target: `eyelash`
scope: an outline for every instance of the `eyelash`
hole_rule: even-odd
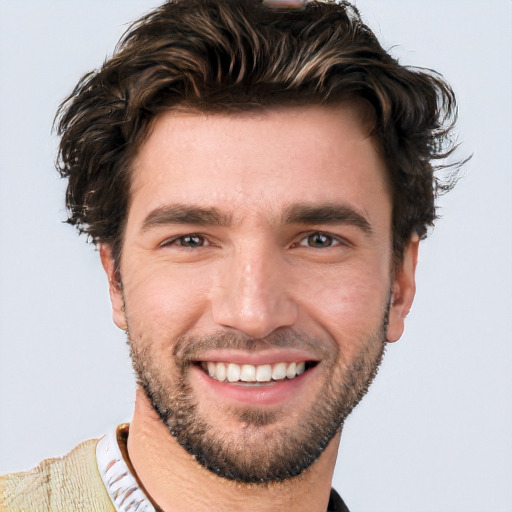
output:
[[[337,245],[344,246],[348,247],[350,245],[347,241],[329,233],[321,231],[315,231],[305,234],[301,238],[299,242],[293,244],[292,247],[305,247],[314,249],[319,250],[324,249],[328,249],[332,247]],[[315,247],[307,243],[314,237],[321,237],[325,238],[329,245],[322,247]]]
[[[320,231],[315,231],[300,235],[303,237],[297,242],[291,244],[290,248],[307,247],[319,250],[324,249],[328,249],[336,245],[348,246],[350,245],[347,241],[328,233]],[[205,236],[200,234],[192,233],[191,234],[181,235],[165,241],[160,244],[160,247],[167,247],[177,245],[184,249],[190,249],[201,248],[207,246],[215,246],[216,244],[209,242]],[[308,245],[304,245],[303,242],[306,242],[313,237],[324,237],[329,243],[329,245],[322,247],[315,247]],[[195,246],[185,245],[183,243],[185,239],[191,239],[195,238],[199,239],[199,244]]]
[[[206,237],[202,235],[194,233],[190,233],[192,234],[181,235],[165,241],[160,244],[160,247],[166,247],[175,245],[179,245],[179,247],[186,249],[193,249],[199,247],[203,247],[207,241]],[[183,244],[183,241],[188,238],[189,239],[194,238],[198,238],[203,244],[195,246],[188,246]],[[215,245],[213,244],[207,244],[210,245]],[[181,242],[181,244],[178,243]]]

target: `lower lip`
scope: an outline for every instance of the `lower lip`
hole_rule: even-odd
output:
[[[207,374],[199,366],[194,365],[191,369],[192,376],[202,388],[206,388],[207,392],[215,394],[218,399],[237,402],[241,404],[260,405],[275,405],[290,399],[299,394],[304,384],[310,379],[317,369],[317,366],[311,368],[302,374],[292,379],[286,379],[278,381],[274,381],[269,384],[250,386],[215,380]]]

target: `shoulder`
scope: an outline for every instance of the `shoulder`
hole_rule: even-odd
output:
[[[97,468],[95,451],[98,440],[89,440],[79,445],[68,454],[61,458],[46,459],[30,471],[10,474],[0,476],[0,510],[7,512],[18,512],[30,510],[45,511],[84,511],[94,510],[100,512],[113,512],[114,509],[106,491]]]

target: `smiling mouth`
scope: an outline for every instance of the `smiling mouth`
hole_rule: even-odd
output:
[[[244,385],[263,385],[285,380],[292,380],[301,375],[317,364],[311,361],[287,362],[280,362],[272,364],[253,365],[249,364],[241,364],[222,362],[213,362],[209,361],[199,363],[200,368],[212,378],[218,381]]]

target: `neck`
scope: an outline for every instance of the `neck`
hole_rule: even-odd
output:
[[[184,448],[179,445],[153,409],[144,392],[137,388],[134,416],[130,428],[128,447],[129,456],[137,476],[153,500],[165,512],[183,512],[193,510],[197,512],[211,512],[212,508],[219,512],[226,512],[240,509],[246,512],[260,512],[265,509],[275,512],[325,512],[327,508],[340,435],[336,436],[329,444],[317,462],[297,477],[291,478],[283,482],[263,485],[238,483],[220,477],[204,468]]]

